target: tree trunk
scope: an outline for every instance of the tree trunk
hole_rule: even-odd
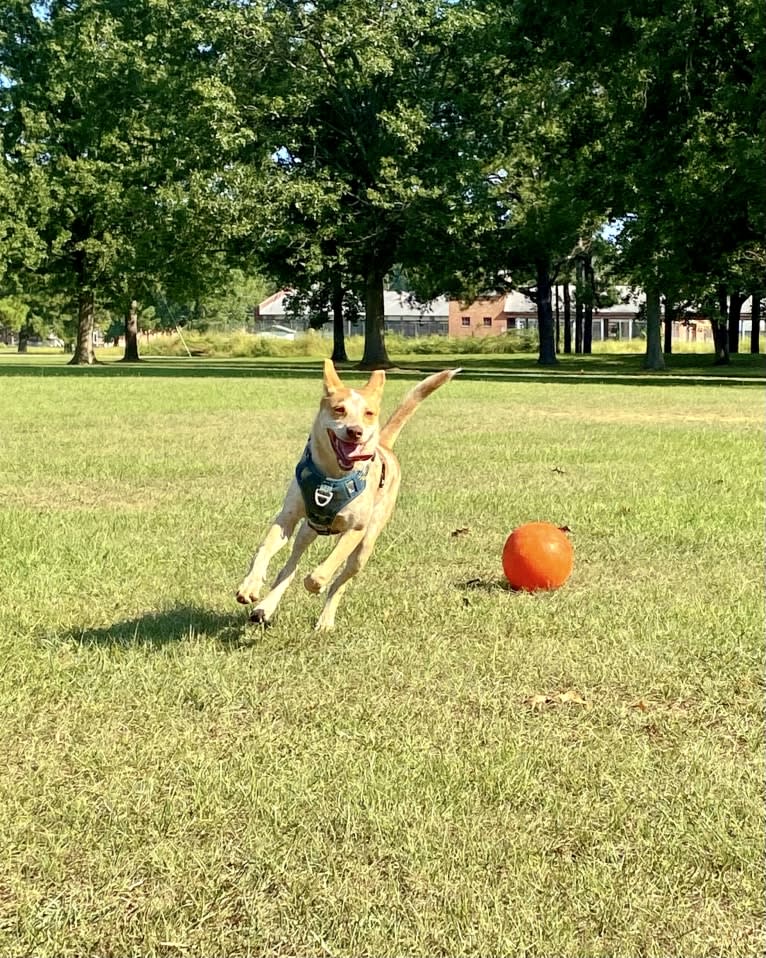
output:
[[[564,320],[564,354],[572,354],[572,335],[571,312],[571,299],[568,279],[563,286]]]
[[[662,349],[660,296],[659,289],[654,285],[646,287],[646,315],[647,319],[646,342],[646,350],[643,368],[651,370],[663,370],[665,366]]]
[[[730,363],[729,342],[728,331],[725,323],[714,318],[711,322],[714,343],[715,355],[714,365],[727,365]]]
[[[19,337],[17,349],[17,353],[28,353],[28,343],[31,333],[31,328],[25,323],[19,328]]]
[[[333,280],[332,290],[333,344],[332,360],[334,363],[347,362],[348,359],[345,346],[344,318],[343,305],[344,292],[339,277],[335,276]]]
[[[76,341],[72,358],[68,364],[72,365],[91,365],[96,362],[93,342],[95,299],[92,291],[81,288],[78,297],[78,323]]]
[[[741,310],[745,297],[738,292],[732,292],[729,298],[728,323],[728,335],[729,353],[739,353],[740,324]]]
[[[540,260],[536,262],[537,284],[537,304],[539,343],[539,356],[538,363],[544,365],[553,365],[557,363],[555,344],[555,331],[551,297],[551,278],[548,262]]]
[[[752,295],[751,318],[750,352],[753,354],[759,353],[760,343],[761,304],[761,290],[755,290]]]
[[[575,353],[578,354],[582,353],[583,345],[583,299],[584,277],[584,265],[581,255],[576,258],[576,293],[575,316]]]
[[[717,285],[717,298],[719,311],[722,317],[726,317],[728,313],[728,299],[726,291],[726,287],[722,285]]]
[[[726,323],[728,312],[728,301],[725,287],[719,285],[717,290],[718,306],[718,314],[711,317],[711,327],[713,335],[715,355],[714,365],[726,365],[730,363],[729,346],[729,338]]]
[[[557,355],[560,351],[561,347],[560,339],[561,337],[560,308],[559,284],[555,284],[555,347]]]
[[[384,338],[384,290],[383,286],[384,274],[373,269],[365,278],[365,330],[364,353],[358,368],[368,370],[384,368],[390,368],[392,365],[387,354]]]
[[[131,300],[125,316],[125,350],[122,362],[136,362],[140,361],[138,342],[138,304],[136,300]]]
[[[590,253],[588,253],[584,267],[584,271],[587,288],[586,300],[584,306],[583,350],[584,354],[592,354],[593,307],[595,300],[595,276],[592,264]]]
[[[667,355],[672,354],[673,324],[676,321],[679,311],[677,306],[673,305],[671,298],[666,295],[664,309],[664,341],[663,352]]]

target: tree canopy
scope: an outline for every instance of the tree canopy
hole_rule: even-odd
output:
[[[154,299],[195,302],[226,286],[232,268],[262,275],[343,310],[343,291],[355,291],[365,306],[365,366],[387,365],[383,328],[383,289],[386,275],[404,268],[421,294],[463,297],[509,284],[531,290],[539,305],[542,362],[556,362],[549,288],[585,256],[606,223],[612,223],[611,265],[617,277],[646,289],[650,315],[647,363],[662,364],[658,302],[707,304],[727,350],[738,345],[726,322],[747,294],[766,288],[766,96],[763,5],[752,0],[686,0],[671,7],[650,1],[501,0],[144,0],[6,0],[0,13],[0,252],[0,295],[63,296],[79,320],[75,361],[92,361],[91,331],[96,304],[127,316]]]

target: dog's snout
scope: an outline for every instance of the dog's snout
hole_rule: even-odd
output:
[[[363,433],[362,427],[358,426],[350,426],[352,425],[346,427],[346,433],[349,440],[353,442],[358,442],[362,439]]]

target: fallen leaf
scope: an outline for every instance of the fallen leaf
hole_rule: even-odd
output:
[[[455,530],[451,533],[451,538],[456,538],[460,537],[469,533],[469,527],[463,527]]]
[[[529,697],[525,700],[525,704],[529,705],[534,709],[541,709],[543,706],[552,702],[552,698],[548,695],[544,694],[536,694]]]
[[[550,471],[555,474],[564,475],[566,474],[564,470],[559,467],[555,467]]]
[[[560,532],[567,533],[565,534],[571,533],[571,528],[565,525],[564,526],[558,527]]]
[[[650,705],[642,698],[630,703],[630,707],[636,709],[643,712],[649,711]]]

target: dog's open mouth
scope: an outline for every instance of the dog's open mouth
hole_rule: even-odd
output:
[[[355,463],[373,458],[374,453],[367,450],[366,443],[356,443],[340,439],[333,430],[328,430],[330,441],[338,463],[342,469],[349,470],[353,468]]]

